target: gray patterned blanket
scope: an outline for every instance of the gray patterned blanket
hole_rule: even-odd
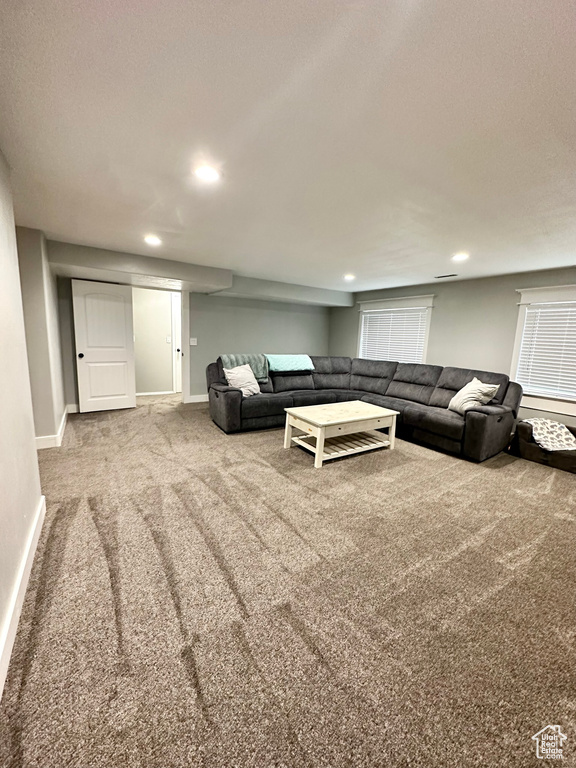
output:
[[[242,365],[249,364],[258,382],[266,382],[269,374],[268,369],[268,360],[264,354],[251,353],[253,354],[220,354],[223,367],[229,369]]]
[[[549,419],[537,418],[532,419],[526,419],[525,422],[531,424],[534,439],[537,444],[547,451],[576,450],[576,438],[568,429],[564,424]]]

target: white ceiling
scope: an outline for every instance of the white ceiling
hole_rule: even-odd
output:
[[[249,276],[345,290],[422,283],[441,273],[457,272],[463,278],[576,264],[576,5],[568,0],[395,0],[90,0],[17,0],[3,3],[0,33],[0,144],[12,167],[17,223],[43,230],[49,238],[230,269]],[[200,189],[191,182],[191,164],[200,156],[221,166],[225,177],[218,188]],[[152,250],[141,239],[149,231],[162,236],[163,247]],[[472,253],[467,264],[453,265],[449,256],[460,249]],[[358,275],[354,285],[342,282],[346,271]]]

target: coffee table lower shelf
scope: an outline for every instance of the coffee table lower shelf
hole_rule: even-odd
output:
[[[324,444],[324,449],[322,459],[324,461],[344,456],[390,446],[390,442],[387,435],[377,432],[360,432],[348,435],[326,438]],[[299,435],[291,438],[292,442],[296,443],[312,453],[316,455],[316,437]]]

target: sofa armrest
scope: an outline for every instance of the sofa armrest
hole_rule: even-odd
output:
[[[209,392],[209,405],[210,415],[212,419],[224,432],[229,433],[240,431],[241,427],[241,406],[243,395],[240,389],[217,383],[211,385]]]
[[[495,415],[500,416],[507,413],[513,413],[512,408],[504,405],[481,405],[471,408],[467,413],[471,411],[475,412],[482,413],[488,416],[493,416]]]
[[[515,417],[511,408],[504,406],[480,406],[466,411],[463,451],[465,457],[479,462],[483,461],[506,449],[509,445],[514,427]]]
[[[229,392],[238,392],[242,395],[242,391],[238,388],[237,388],[219,383],[212,383],[210,388],[222,393]]]

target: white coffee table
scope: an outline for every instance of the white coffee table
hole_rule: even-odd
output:
[[[318,468],[322,467],[323,461],[384,447],[394,448],[397,411],[390,410],[361,401],[349,401],[340,403],[286,408],[286,419],[284,448],[289,448],[294,444],[300,445],[315,455],[314,467]],[[388,427],[388,435],[373,431]],[[292,432],[294,428],[305,434],[293,436]]]

